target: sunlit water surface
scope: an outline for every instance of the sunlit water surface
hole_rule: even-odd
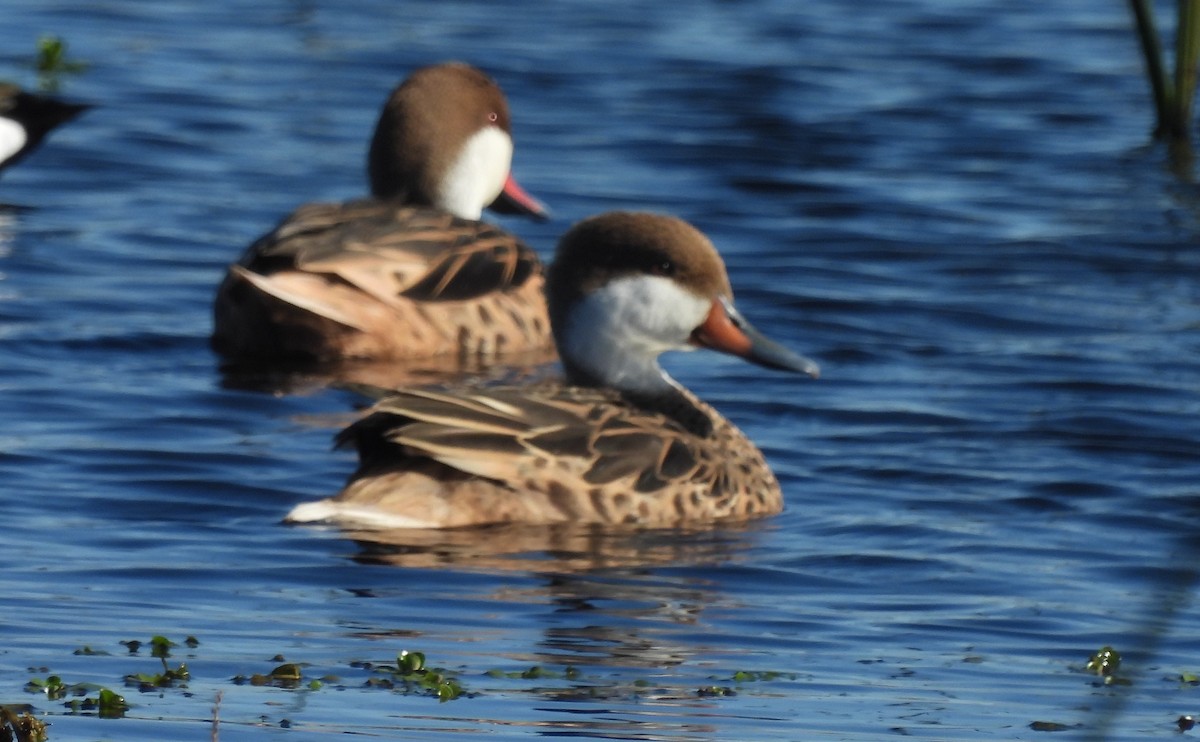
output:
[[[62,80],[62,93],[98,105],[1,180],[0,258],[0,703],[30,703],[57,740],[209,740],[218,696],[219,739],[413,738],[711,740],[1041,739],[1053,727],[1056,739],[1175,738],[1177,717],[1200,711],[1200,691],[1180,679],[1200,670],[1200,612],[1192,601],[1200,498],[1200,301],[1196,186],[1150,139],[1150,102],[1125,3],[907,0],[863,6],[831,0],[674,3],[321,2],[95,3],[7,0],[0,25],[0,73],[32,87],[35,75],[21,65],[42,33],[60,34],[87,71]],[[742,528],[630,535],[522,529],[478,535],[413,534],[388,545],[360,543],[337,531],[279,525],[291,505],[335,492],[354,463],[329,440],[362,400],[315,384],[272,395],[224,377],[207,346],[211,298],[225,264],[297,203],[362,194],[364,152],[382,97],[414,66],[453,57],[484,65],[507,90],[515,117],[517,177],[556,211],[550,224],[503,220],[548,258],[557,235],[576,219],[614,207],[676,212],[709,232],[726,257],[742,310],[764,331],[822,362],[824,378],[812,383],[702,353],[667,359],[673,373],[759,440],[785,486],[786,513]],[[367,684],[405,648],[457,678],[468,695],[445,703],[415,691]],[[104,719],[24,689],[46,675],[120,691],[131,706],[123,719]],[[187,662],[189,681],[145,692],[122,678],[163,669],[146,646],[131,654],[121,641],[175,640],[169,667]],[[1084,665],[1105,644],[1122,652],[1121,683],[1105,686]],[[235,682],[288,661],[303,666],[298,689]]]

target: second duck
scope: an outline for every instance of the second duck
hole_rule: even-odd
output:
[[[302,206],[253,244],[236,264],[231,265],[217,293],[214,311],[213,349],[233,360],[333,361],[350,359],[407,360],[444,356],[480,364],[507,352],[520,352],[552,347],[543,289],[543,268],[534,252],[514,236],[480,220],[484,207],[546,219],[546,208],[519,187],[510,172],[513,146],[508,105],[499,87],[481,71],[466,64],[448,63],[418,69],[391,93],[378,122],[367,159],[372,198],[342,203],[316,203]]]

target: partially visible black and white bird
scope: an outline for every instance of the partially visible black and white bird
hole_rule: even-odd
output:
[[[11,83],[0,82],[0,172],[18,162],[35,149],[52,130],[74,118],[91,106],[85,104],[68,102],[52,96],[30,93]]]

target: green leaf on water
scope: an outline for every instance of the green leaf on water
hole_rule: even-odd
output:
[[[1092,655],[1089,660],[1086,667],[1088,671],[1092,672],[1098,675],[1106,677],[1114,675],[1121,663],[1121,656],[1119,652],[1112,647],[1106,645]]]
[[[106,688],[100,690],[96,704],[98,709],[99,715],[103,718],[122,718],[129,707],[124,698],[120,695]]]
[[[176,644],[165,637],[161,636],[153,636],[149,642],[152,650],[152,656],[162,658],[170,657],[170,649]]]
[[[302,671],[299,665],[294,663],[287,663],[275,667],[270,673],[270,677],[275,680],[282,681],[299,682],[302,678]]]
[[[417,651],[401,650],[397,657],[397,665],[402,674],[408,674],[424,669],[426,660],[425,655],[421,652]]]

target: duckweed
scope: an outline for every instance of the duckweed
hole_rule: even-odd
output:
[[[575,666],[531,665],[523,668],[485,671],[481,676],[530,683],[532,691],[539,692],[547,682],[557,680],[572,686],[565,691],[580,698],[610,698],[616,696],[679,698],[731,698],[739,695],[741,685],[795,678],[795,674],[775,671],[739,670],[711,677],[705,685],[673,687],[643,677],[617,683],[587,676]],[[477,695],[465,687],[458,672],[432,665],[424,652],[404,648],[390,662],[354,661],[347,664],[367,676],[361,687],[429,697],[444,702]],[[96,684],[70,683],[45,667],[29,669],[40,674],[30,679],[25,687],[28,692],[44,694],[49,700],[63,701],[69,713],[93,713],[105,718],[122,718],[130,707],[122,695]],[[141,655],[145,649],[161,663],[161,672],[133,672],[122,676],[126,685],[147,693],[165,688],[186,688],[193,677],[186,663],[172,664],[166,659],[182,645],[194,650],[201,642],[191,635],[179,644],[164,636],[154,636],[147,640],[132,639],[119,642],[131,655]],[[332,683],[341,691],[349,688],[337,675],[306,677],[307,663],[292,661],[279,654],[271,658],[268,671],[229,678],[233,684],[315,692]],[[30,742],[38,738],[14,736],[13,723],[8,721],[7,738],[0,734],[0,742]],[[73,652],[78,656],[106,656],[106,650],[85,646]],[[1114,666],[1115,652],[1099,660]]]

